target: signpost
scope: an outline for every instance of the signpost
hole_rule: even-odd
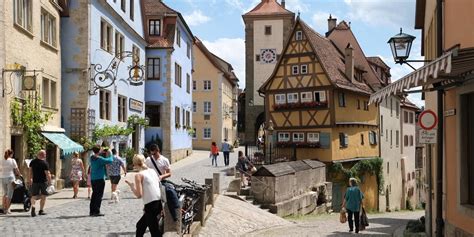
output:
[[[437,126],[438,119],[435,113],[431,110],[425,110],[420,114],[419,119],[419,124],[422,129],[419,133],[419,142],[423,144],[436,144],[437,140],[437,131],[432,129]]]

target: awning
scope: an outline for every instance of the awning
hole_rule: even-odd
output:
[[[84,151],[83,147],[79,144],[73,141],[63,133],[43,132],[42,133],[43,137],[44,136],[50,141],[55,144],[62,150],[62,155],[66,155],[70,154],[74,152],[80,152]]]
[[[371,95],[369,103],[379,103],[391,95],[401,94],[408,89],[421,86],[425,87],[432,84],[445,81],[460,81],[464,79],[468,76],[472,76],[474,72],[474,48],[459,49],[459,47],[455,47],[455,48],[447,52],[443,55],[411,73],[394,82],[373,94]]]

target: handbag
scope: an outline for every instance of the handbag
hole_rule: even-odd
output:
[[[346,212],[345,208],[341,208],[340,213],[340,219],[339,217],[340,223],[345,223],[347,220]]]
[[[46,189],[47,194],[50,195],[54,194],[55,192],[55,187],[53,185],[49,185]]]
[[[360,216],[360,230],[365,230],[367,225],[368,227],[369,225],[369,224],[367,216],[364,208],[362,206],[362,210]]]

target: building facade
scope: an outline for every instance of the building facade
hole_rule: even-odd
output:
[[[237,137],[237,106],[238,80],[234,73],[231,65],[215,55],[206,48],[202,41],[195,37],[194,46],[194,56],[195,60],[192,85],[193,95],[193,122],[193,149],[210,149],[211,142],[216,142],[219,148],[225,138],[230,144],[234,144]]]
[[[348,169],[361,160],[370,160],[379,156],[378,137],[378,109],[373,105],[369,105],[369,95],[374,92],[365,81],[367,80],[360,71],[364,70],[354,66],[363,64],[360,60],[368,60],[354,56],[362,52],[361,48],[353,48],[351,43],[346,42],[347,47],[341,52],[334,41],[317,33],[301,20],[297,18],[295,25],[290,34],[281,56],[272,74],[259,91],[265,95],[265,111],[268,124],[273,124],[274,131],[272,136],[266,139],[266,146],[274,144],[277,149],[296,149],[295,159],[317,159],[328,164],[340,163]],[[366,196],[365,203],[367,208],[374,209],[378,206],[378,190],[375,176],[368,175],[363,178],[361,186]],[[342,200],[347,181],[338,174],[329,172],[329,176],[333,184],[333,208],[338,209]],[[343,20],[338,27],[349,29],[347,24]]]
[[[120,128],[125,128],[131,124],[127,118],[134,116],[144,119],[144,84],[133,85],[130,80],[133,73],[130,69],[136,57],[138,65],[145,64],[145,47],[146,43],[143,37],[143,31],[140,1],[123,1],[101,0],[84,1],[72,0],[69,4],[68,13],[63,17],[61,26],[62,32],[61,42],[65,46],[62,55],[63,68],[61,73],[64,80],[62,94],[62,113],[63,125],[69,135],[77,140],[84,138],[93,139],[94,130],[102,128],[116,126]],[[143,126],[132,126],[134,132],[129,135],[121,136],[117,135],[98,138],[97,143],[107,142],[109,146],[115,148],[120,152],[128,148],[132,148],[139,153],[145,144]],[[105,79],[102,83],[100,78]]]
[[[275,0],[263,0],[254,8],[242,16],[245,24],[245,46],[246,74],[245,97],[245,121],[244,125],[245,135],[242,139],[247,142],[256,143],[258,131],[265,120],[264,105],[264,98],[258,94],[258,90],[263,83],[267,80],[273,71],[285,44],[285,40],[289,38],[290,32],[294,23],[295,14],[285,8],[285,1],[283,0],[279,3]]]
[[[25,130],[26,126],[20,121],[25,111],[23,109],[28,100],[32,104],[41,102],[40,107],[43,114],[49,113],[51,116],[45,125],[41,129],[41,134],[46,135],[53,133],[63,136],[64,131],[61,127],[61,88],[62,84],[61,67],[60,20],[60,16],[67,7],[62,1],[7,0],[0,3],[2,22],[0,54],[0,66],[2,70],[2,94],[0,110],[2,109],[0,130],[2,138],[0,144],[3,151],[8,148],[13,149],[15,158],[23,175],[27,176],[27,160],[37,156],[29,152],[28,135]],[[46,144],[40,148],[47,150],[47,160],[50,166],[51,173],[58,178],[57,184],[59,189],[63,186],[63,182],[60,178],[63,168],[60,156],[64,154],[54,140],[49,140],[45,138]]]
[[[192,121],[192,93],[193,47],[194,36],[180,13],[172,9],[160,0],[144,0],[142,9],[145,37],[147,44],[146,50],[147,80],[145,84],[145,100],[146,114],[150,122],[145,135],[147,143],[151,141],[161,140],[163,154],[173,162],[186,157],[192,152]]]

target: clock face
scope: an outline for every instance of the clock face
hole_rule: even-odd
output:
[[[261,61],[264,63],[275,63],[277,58],[276,49],[263,49],[262,48],[260,58],[261,56]]]
[[[23,80],[23,84],[24,90],[33,90],[35,86],[35,78],[32,76],[25,76]]]

